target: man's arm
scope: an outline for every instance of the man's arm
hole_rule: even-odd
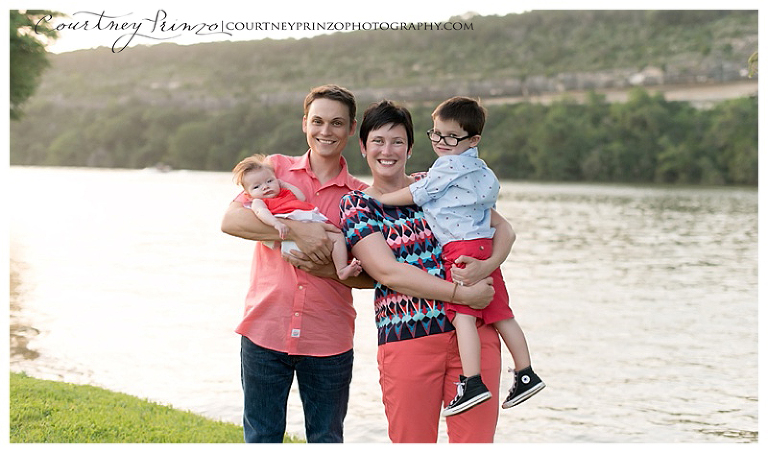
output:
[[[302,222],[285,219],[284,222],[290,229],[284,240],[295,241],[299,249],[307,255],[308,259],[317,264],[324,264],[331,263],[331,254],[333,243],[325,232],[330,231],[339,232],[338,228],[330,224],[318,222]],[[246,208],[239,202],[233,201],[229,206],[224,215],[221,226],[223,232],[230,235],[246,239],[260,241],[281,241],[279,234],[275,229],[259,220],[251,209]]]
[[[251,203],[251,209],[256,215],[256,217],[264,223],[271,226],[277,230],[281,239],[285,239],[289,229],[287,225],[279,220],[271,213],[265,203],[259,199],[253,199]]]
[[[327,264],[317,264],[308,259],[304,253],[292,250],[290,254],[283,254],[284,260],[297,268],[319,277],[330,278],[335,280],[351,288],[368,289],[374,288],[374,280],[364,272],[357,276],[348,278],[344,280],[339,280],[336,269],[333,263]]]
[[[280,241],[279,236],[275,229],[259,220],[251,209],[245,208],[240,202],[232,201],[226,211],[223,218],[221,228],[224,233],[245,239],[261,241]]]

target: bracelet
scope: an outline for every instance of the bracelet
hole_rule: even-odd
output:
[[[457,289],[459,286],[463,286],[463,282],[459,281],[454,281],[454,287],[452,295],[449,301],[449,303],[453,303],[457,290]]]

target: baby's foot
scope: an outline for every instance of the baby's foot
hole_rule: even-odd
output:
[[[353,258],[350,264],[339,270],[337,272],[339,279],[344,280],[358,275],[363,271],[361,264],[359,260],[355,258]]]

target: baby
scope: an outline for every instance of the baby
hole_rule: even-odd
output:
[[[273,168],[265,155],[256,154],[246,158],[236,165],[233,171],[237,182],[251,198],[251,208],[259,219],[266,224],[274,227],[278,232],[281,239],[285,239],[290,229],[280,218],[311,222],[328,222],[327,218],[313,205],[305,201],[305,197],[299,188],[293,185],[278,179]],[[355,257],[349,263],[345,239],[342,234],[329,232],[328,237],[333,241],[332,258],[339,279],[343,280],[359,275],[362,271],[362,266]],[[298,249],[292,241],[282,241],[281,249],[283,253],[288,253],[292,249]],[[265,243],[268,247],[273,245]]]

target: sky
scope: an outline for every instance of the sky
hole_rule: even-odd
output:
[[[100,2],[89,0],[51,1],[10,0],[10,8],[23,10],[26,6],[64,12],[68,17],[54,18],[49,25],[62,27],[59,39],[47,47],[49,51],[56,53],[107,46],[117,52],[134,45],[150,45],[168,41],[183,45],[226,40],[280,39],[308,37],[338,31],[352,31],[354,26],[362,27],[395,28],[401,23],[424,23],[447,22],[449,18],[472,12],[482,15],[503,15],[528,11],[534,9],[754,9],[759,2],[752,0],[733,0],[728,2],[686,1],[672,0],[662,1],[624,2],[583,0],[579,2],[543,0],[439,0],[435,2],[415,0],[379,0],[374,2],[363,0],[271,0],[254,2],[219,0],[192,5],[189,1],[171,0],[137,0],[130,2]],[[111,26],[124,26],[125,30],[107,30]],[[317,30],[321,24],[332,31]],[[185,24],[189,26],[188,31],[181,28]],[[307,25],[317,29],[307,31]]]

